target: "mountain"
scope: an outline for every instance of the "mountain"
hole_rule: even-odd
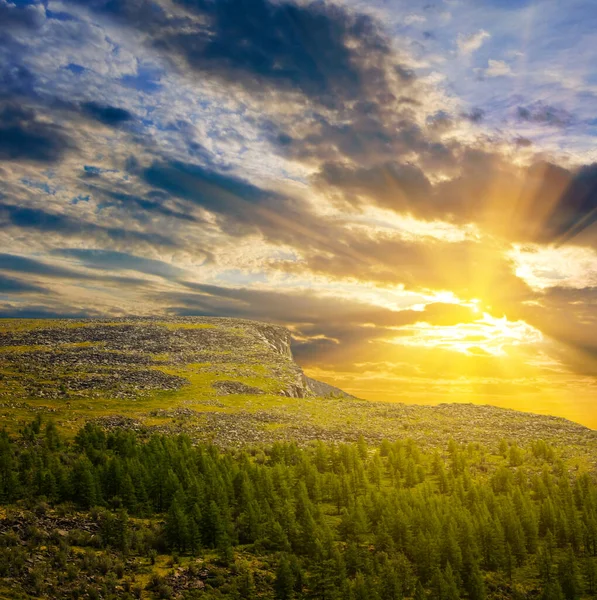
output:
[[[434,445],[452,437],[458,441],[496,442],[502,437],[522,443],[540,437],[591,453],[597,445],[597,432],[564,419],[470,404],[451,404],[432,407],[360,400],[334,387],[307,377],[292,357],[290,332],[285,327],[240,319],[196,317],[190,318],[147,318],[96,320],[5,320],[0,323],[0,414],[6,427],[15,429],[33,413],[46,413],[65,430],[74,431],[90,419],[106,428],[127,427],[143,432],[185,432],[196,440],[213,441],[225,447],[290,439],[302,443],[317,439],[332,441],[355,441],[360,435],[373,444],[385,439],[410,438],[425,445]]]

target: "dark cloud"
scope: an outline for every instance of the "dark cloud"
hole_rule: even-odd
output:
[[[218,213],[244,212],[246,204],[257,205],[264,202],[271,194],[235,176],[218,172],[208,167],[186,163],[176,162],[169,163],[154,163],[142,173],[145,182],[168,193],[193,202],[211,211]]]
[[[173,240],[157,233],[133,231],[115,227],[107,227],[93,224],[61,214],[51,213],[37,208],[21,207],[0,202],[0,223],[4,226],[10,225],[24,229],[31,229],[42,232],[55,232],[67,236],[76,236],[103,235],[114,241],[124,241],[129,240],[146,242],[160,246],[175,246]]]
[[[517,118],[522,121],[532,122],[559,127],[565,127],[572,124],[574,120],[573,115],[564,109],[537,102],[528,106],[521,106],[517,107]]]
[[[338,250],[329,231],[309,210],[305,203],[279,193],[258,187],[232,174],[220,172],[208,167],[178,162],[157,162],[142,171],[142,178],[146,183],[181,199],[208,210],[218,217],[220,226],[228,235],[247,235],[260,233],[270,241],[294,244],[301,246],[311,244],[330,250],[334,247]]]
[[[247,288],[233,288],[182,281],[183,286],[193,291],[193,293],[183,292],[164,293],[160,296],[170,304],[177,303],[200,314],[217,314],[222,316],[241,317],[297,324],[310,324],[318,327],[319,333],[325,332],[329,337],[336,337],[336,329],[373,324],[380,328],[400,326],[423,321],[433,324],[452,324],[471,321],[472,312],[469,308],[441,303],[431,304],[422,311],[408,310],[394,311],[354,300],[326,297],[307,292],[293,292],[256,290]]]
[[[480,123],[485,117],[485,112],[482,108],[476,107],[467,113],[463,113],[462,116],[467,119],[474,123]]]
[[[6,304],[0,304],[0,318],[43,319],[78,319],[101,316],[101,313],[90,309],[85,311],[68,306],[62,306],[56,303],[53,308],[43,305],[16,306],[13,304]]]
[[[133,194],[121,191],[117,188],[112,189],[108,188],[104,188],[94,185],[88,185],[89,189],[95,194],[100,195],[104,198],[99,205],[100,208],[115,206],[123,207],[139,221],[149,221],[154,218],[156,214],[195,223],[200,222],[200,219],[181,208],[181,210],[172,209],[165,205],[165,202],[171,198],[169,194],[156,190],[148,192],[147,197],[143,197]]]
[[[0,256],[0,268],[11,271],[33,275],[40,275],[48,277],[69,278],[75,278],[84,277],[83,275],[69,269],[54,265],[49,264],[38,260],[23,256],[1,253]]]
[[[37,275],[43,277],[59,279],[68,279],[76,281],[92,281],[129,286],[147,283],[145,280],[137,278],[110,276],[103,275],[99,276],[67,268],[24,256],[2,253],[0,256],[0,269],[16,272],[25,275]]]
[[[570,174],[569,180],[566,188],[559,200],[554,211],[550,214],[543,231],[543,236],[548,239],[554,239],[562,243],[575,237],[595,223],[597,219],[597,164],[590,164],[582,167],[575,172]]]
[[[491,229],[503,221],[504,211],[508,211],[519,192],[517,185],[520,177],[519,169],[511,165],[498,154],[467,148],[459,150],[457,158],[453,155],[443,161],[441,149],[434,159],[441,166],[453,169],[452,178],[432,184],[426,175],[430,171],[406,162],[391,161],[363,166],[341,163],[324,163],[312,180],[323,191],[328,190],[353,204],[367,205],[373,203],[403,213],[409,213],[423,220],[441,220],[462,223],[478,222],[482,219],[487,219]]]
[[[517,138],[516,136],[515,142],[518,147],[529,147],[533,144],[532,140],[522,136],[518,136]]]
[[[402,111],[390,102],[387,108],[384,101],[360,102],[331,118],[316,113],[312,118],[303,115],[295,124],[287,125],[270,121],[264,124],[265,134],[277,152],[292,159],[314,164],[321,162],[350,161],[358,165],[369,166],[406,156],[418,155],[423,163],[440,163],[444,166],[455,164],[453,148],[437,140],[414,121],[409,109]]]
[[[9,30],[16,28],[36,29],[40,27],[45,20],[45,9],[41,2],[11,2],[7,0],[0,0],[0,30],[5,29]]]
[[[106,125],[113,126],[117,126],[130,120],[134,117],[130,112],[124,109],[108,105],[103,105],[96,102],[86,102],[82,106],[84,113]]]
[[[28,282],[23,281],[19,279],[8,277],[0,273],[0,294],[11,294],[34,293],[49,293],[49,291],[41,287]]]
[[[531,166],[526,173],[524,184],[518,203],[519,208],[516,217],[517,221],[522,224],[529,238],[539,242],[554,242],[560,244],[580,236],[587,243],[595,245],[592,225],[597,221],[597,163],[586,165],[574,170],[570,170],[549,162],[538,162]]]
[[[321,168],[315,179],[316,183],[325,187],[329,186],[342,191],[345,198],[354,204],[361,203],[364,195],[368,202],[372,201],[380,205],[402,212],[419,212],[421,206],[429,200],[432,194],[432,186],[422,171],[417,167],[413,165],[389,162],[371,168],[355,167],[337,163],[326,163]]]
[[[57,162],[63,155],[67,149],[73,147],[71,140],[59,126],[40,120],[34,110],[11,104],[0,107],[0,160],[16,161],[21,160],[29,160],[48,163]]]
[[[54,254],[60,256],[77,260],[81,264],[89,268],[113,271],[130,270],[171,279],[181,278],[189,274],[185,270],[159,260],[151,259],[115,251],[98,249],[73,249],[57,249],[53,251]]]
[[[306,3],[234,0],[175,0],[175,5],[185,10],[184,16],[175,16],[165,11],[159,3],[142,0],[124,0],[118,3],[108,0],[78,1],[105,15],[128,23],[150,34],[154,46],[169,55],[182,57],[189,69],[256,91],[261,91],[264,85],[278,90],[297,91],[325,105],[332,105],[359,98],[365,86],[376,85],[385,87],[383,74],[371,65],[374,57],[383,58],[390,53],[387,41],[378,31],[376,23],[369,16],[350,12],[336,5],[320,2]],[[402,69],[403,78],[410,75],[407,70]],[[364,66],[364,56],[370,65]]]

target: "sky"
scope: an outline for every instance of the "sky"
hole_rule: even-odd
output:
[[[431,0],[419,3],[399,0],[291,1],[279,0],[0,0],[0,316],[29,318],[218,315],[282,323],[292,329],[294,355],[307,373],[363,398],[417,403],[474,402],[562,416],[597,428],[597,71],[597,8],[591,0]]]

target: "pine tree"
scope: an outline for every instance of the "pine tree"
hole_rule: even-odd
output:
[[[582,592],[579,569],[577,560],[571,548],[567,554],[566,559],[558,565],[558,579],[563,595],[566,600],[577,600],[580,596]]]
[[[169,546],[173,549],[177,549],[183,551],[187,548],[189,524],[184,509],[184,500],[181,492],[175,496],[171,504],[167,515],[165,527],[166,536]]]
[[[427,594],[426,593],[420,581],[418,579],[415,589],[413,600],[428,600]]]
[[[564,600],[564,596],[561,589],[560,585],[557,581],[553,581],[546,584],[540,597],[540,600]]]
[[[87,509],[94,505],[98,502],[97,485],[94,475],[92,466],[88,459],[84,458],[77,462],[72,472],[72,487],[75,499],[82,508]]]
[[[240,573],[237,580],[237,588],[239,600],[254,600],[258,597],[252,572],[249,568],[243,568]]]
[[[444,571],[443,575],[442,600],[460,600],[460,595],[459,588],[454,573],[449,562]]]
[[[295,580],[293,571],[289,560],[286,555],[282,555],[276,571],[276,576],[274,586],[275,596],[276,600],[291,600],[294,596],[294,592]]]
[[[584,572],[586,584],[586,590],[588,594],[592,595],[596,595],[597,591],[597,561],[591,557],[586,560],[585,566],[585,572]]]
[[[477,564],[469,566],[465,571],[464,578],[464,586],[470,600],[486,600],[486,592],[484,578]]]

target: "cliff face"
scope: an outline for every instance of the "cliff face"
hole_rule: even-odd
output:
[[[341,397],[352,397],[341,389],[323,382],[318,381],[306,376],[295,362],[292,354],[291,345],[291,335],[289,330],[281,326],[275,326],[258,322],[245,321],[243,322],[248,329],[253,329],[275,352],[279,354],[282,360],[286,361],[290,360],[296,371],[296,381],[288,385],[282,394],[292,397],[302,397],[317,396],[326,397],[330,396]]]

